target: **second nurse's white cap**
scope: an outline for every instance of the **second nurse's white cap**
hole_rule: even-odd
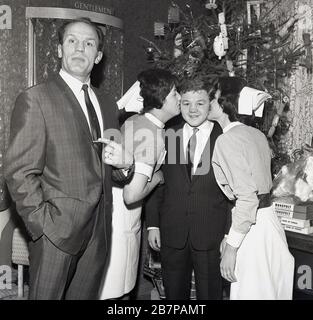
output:
[[[252,115],[254,111],[255,116],[260,117],[262,117],[264,108],[264,103],[266,100],[271,98],[271,95],[263,91],[262,91],[249,87],[246,86],[241,90],[238,103],[238,113],[242,115]]]

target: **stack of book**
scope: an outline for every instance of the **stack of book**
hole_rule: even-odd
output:
[[[291,204],[280,202],[273,202],[274,210],[278,217],[285,230],[298,233],[305,234],[313,234],[313,204]]]

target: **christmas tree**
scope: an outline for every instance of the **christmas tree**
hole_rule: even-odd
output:
[[[168,23],[155,23],[154,41],[141,37],[149,45],[146,49],[149,59],[156,67],[169,69],[180,78],[187,77],[195,77],[200,74],[213,81],[217,76],[237,76],[245,78],[249,86],[269,93],[273,97],[267,104],[265,115],[262,119],[255,119],[253,125],[262,130],[267,136],[275,153],[276,158],[286,160],[286,156],[276,148],[280,135],[285,133],[288,124],[284,122],[283,114],[288,108],[289,99],[287,93],[283,91],[285,81],[299,64],[299,59],[305,52],[304,46],[293,46],[291,40],[292,30],[299,17],[295,15],[278,25],[272,15],[273,10],[284,2],[280,0],[257,1],[235,0],[227,1],[217,0],[198,0],[203,2],[203,13],[195,18],[191,6],[181,7],[173,1],[169,10]]]

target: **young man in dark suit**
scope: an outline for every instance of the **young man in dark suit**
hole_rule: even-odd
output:
[[[229,204],[216,182],[211,165],[211,159],[215,141],[222,132],[219,124],[207,121],[210,103],[209,93],[211,86],[207,84],[205,80],[199,77],[191,80],[187,79],[180,86],[181,100],[181,113],[184,120],[181,124],[167,130],[167,157],[162,168],[165,184],[157,189],[147,200],[145,210],[149,244],[155,250],[160,250],[163,281],[167,299],[189,299],[192,271],[194,269],[197,299],[222,299],[222,280],[220,272],[220,244],[229,226],[228,220],[230,217]]]
[[[94,143],[103,136],[106,129],[118,129],[117,107],[113,100],[107,97],[90,85],[90,74],[95,64],[99,63],[103,54],[103,35],[101,29],[86,18],[66,22],[59,31],[58,55],[61,60],[61,71],[56,77],[27,90],[18,97],[12,114],[10,144],[6,155],[5,176],[11,195],[16,204],[17,211],[22,218],[32,239],[29,246],[30,252],[30,299],[97,299],[102,277],[104,272],[111,231],[112,184],[111,180],[112,168],[102,162],[102,143]],[[126,153],[124,162],[119,168],[128,168],[132,162],[132,157],[128,158]],[[122,181],[125,176],[115,173]]]

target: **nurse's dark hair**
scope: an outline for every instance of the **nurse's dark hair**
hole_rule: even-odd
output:
[[[224,113],[228,115],[230,121],[232,122],[242,120],[242,119],[238,114],[238,103],[241,90],[248,84],[245,79],[238,77],[221,77],[217,79],[217,80],[213,89],[210,94],[211,100],[214,94],[215,97],[215,93],[219,88],[220,92],[220,96],[218,102],[223,109]]]
[[[161,109],[167,96],[175,85],[177,88],[178,81],[175,75],[168,70],[157,68],[152,69],[147,69],[143,71],[138,74],[137,78],[140,83],[140,94],[143,99],[143,107],[142,114],[154,108]]]

